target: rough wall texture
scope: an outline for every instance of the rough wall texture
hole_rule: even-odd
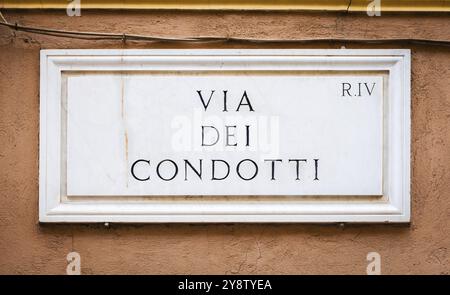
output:
[[[412,221],[410,225],[307,225],[219,224],[197,225],[112,225],[109,229],[99,225],[55,225],[38,223],[39,65],[39,49],[55,48],[305,48],[309,47],[292,44],[271,44],[215,43],[198,45],[106,42],[95,42],[11,32],[0,26],[0,273],[25,274],[65,273],[67,252],[74,251],[81,253],[82,272],[86,274],[104,274],[108,273],[189,274],[211,273],[218,274],[337,274],[341,273],[364,274],[367,265],[366,256],[369,251],[378,251],[382,257],[382,272],[387,274],[412,273],[449,274],[450,267],[450,47],[412,46],[394,44],[362,46],[347,44],[347,48],[412,48]],[[425,38],[450,40],[449,15],[384,15],[380,17],[369,17],[364,14],[260,12],[166,12],[82,11],[82,17],[67,17],[64,11],[3,11],[9,21],[27,25],[91,31],[110,31],[169,36],[212,35],[283,39],[332,37],[365,38]],[[314,45],[314,48],[339,48],[344,44],[325,43]]]

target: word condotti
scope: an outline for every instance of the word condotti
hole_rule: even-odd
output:
[[[291,179],[300,182],[303,168],[310,170],[308,175],[312,175],[313,180],[319,180],[319,159],[272,159],[256,160],[247,158],[236,162],[230,163],[232,161],[221,159],[198,159],[194,161],[186,159],[178,161],[171,159],[164,159],[160,161],[153,162],[146,159],[139,159],[134,162],[131,167],[131,173],[134,179],[141,181],[150,181],[156,178],[166,181],[170,181],[180,177],[187,181],[194,177],[202,180],[221,181],[227,179],[233,173],[239,179],[246,181],[250,181],[260,177],[266,177],[266,179],[274,180],[278,180],[278,169],[289,169]]]

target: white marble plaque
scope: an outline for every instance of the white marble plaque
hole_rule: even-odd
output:
[[[215,221],[409,221],[409,51],[401,50],[62,50],[41,51],[41,154],[40,159],[41,221],[128,221],[132,222]]]
[[[262,73],[217,71],[213,73],[191,72],[157,73],[86,73],[67,76],[67,195],[312,195],[382,195],[383,107],[383,74],[367,75],[338,73],[330,74],[299,72],[266,72]]]

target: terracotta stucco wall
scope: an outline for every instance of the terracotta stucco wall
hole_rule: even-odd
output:
[[[382,272],[387,274],[402,273],[450,273],[450,48],[425,45],[388,44],[367,46],[347,44],[347,48],[412,48],[412,222],[408,225],[310,225],[217,224],[127,225],[113,224],[109,229],[101,225],[62,225],[38,223],[39,65],[39,49],[52,48],[308,48],[312,46],[285,44],[166,44],[84,41],[35,35],[27,33],[17,33],[15,38],[8,29],[0,27],[0,273],[65,273],[67,252],[74,251],[80,252],[82,270],[84,274],[118,273],[178,274],[185,273],[245,274],[252,273],[308,274],[365,273],[367,252],[376,251],[382,255]],[[441,14],[384,14],[380,17],[369,17],[364,14],[263,12],[160,12],[82,11],[82,17],[67,17],[64,11],[3,11],[7,19],[22,24],[67,29],[113,31],[170,36],[213,35],[279,39],[340,37],[357,38],[424,38],[450,40],[450,16]],[[314,45],[315,48],[340,48],[343,44],[325,43]]]

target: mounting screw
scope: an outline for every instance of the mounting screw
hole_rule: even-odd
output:
[[[104,226],[108,228],[109,226],[109,222],[105,222],[104,225]]]

